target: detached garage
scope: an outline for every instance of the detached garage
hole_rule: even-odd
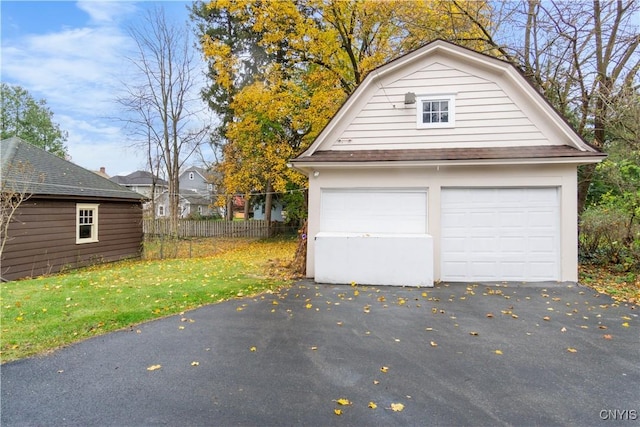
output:
[[[604,155],[581,139],[512,65],[443,41],[433,42],[373,71],[352,94],[308,150],[290,162],[309,177],[309,205],[307,275],[319,282],[432,286],[434,281],[462,282],[473,281],[577,281],[577,165],[602,161]]]

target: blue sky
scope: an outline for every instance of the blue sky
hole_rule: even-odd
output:
[[[2,82],[23,87],[36,99],[45,99],[56,123],[69,133],[67,145],[73,162],[92,171],[104,166],[109,175],[120,175],[146,168],[144,157],[133,148],[121,122],[113,119],[122,113],[114,100],[122,87],[120,83],[132,66],[123,55],[133,55],[133,44],[125,29],[139,20],[147,8],[161,6],[165,9],[166,16],[180,23],[188,21],[188,7],[192,1],[8,1],[0,1],[1,26],[1,41],[0,72]]]

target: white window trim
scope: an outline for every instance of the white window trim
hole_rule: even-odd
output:
[[[421,95],[416,97],[416,120],[417,128],[421,129],[436,128],[451,128],[455,127],[455,94],[436,94],[432,95]],[[448,122],[440,123],[423,123],[423,101],[448,101]]]
[[[76,219],[75,223],[76,233],[76,244],[94,243],[99,241],[98,238],[98,228],[99,224],[98,211],[99,204],[93,204],[77,203],[76,206]],[[80,226],[79,222],[81,210],[92,210],[93,212],[92,219],[93,217],[92,230],[91,237],[87,238],[80,238]]]

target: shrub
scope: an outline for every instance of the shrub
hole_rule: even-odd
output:
[[[590,206],[583,213],[580,220],[579,249],[579,254],[581,262],[605,265],[613,265],[624,271],[640,271],[640,226],[636,223],[629,223],[629,216],[624,210],[609,206]]]

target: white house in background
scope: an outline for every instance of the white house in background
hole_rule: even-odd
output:
[[[213,206],[215,189],[213,184],[208,181],[206,171],[202,168],[192,166],[181,172],[179,176],[179,214],[180,218],[185,218],[197,216],[203,216],[220,215],[219,209]],[[169,215],[168,212],[169,205],[168,194],[166,191],[156,197],[156,217],[165,217]]]
[[[348,99],[309,148],[290,163],[309,177],[309,203],[307,275],[319,282],[412,285],[432,285],[434,281],[577,281],[577,165],[599,162],[606,156],[585,142],[558,113],[511,64],[438,39],[371,72]]]
[[[211,198],[209,197],[200,195],[192,190],[180,190],[179,197],[179,218],[190,218],[202,216],[210,216],[218,212],[211,205]],[[164,192],[156,198],[156,217],[161,218],[169,216],[169,207],[168,192]]]

